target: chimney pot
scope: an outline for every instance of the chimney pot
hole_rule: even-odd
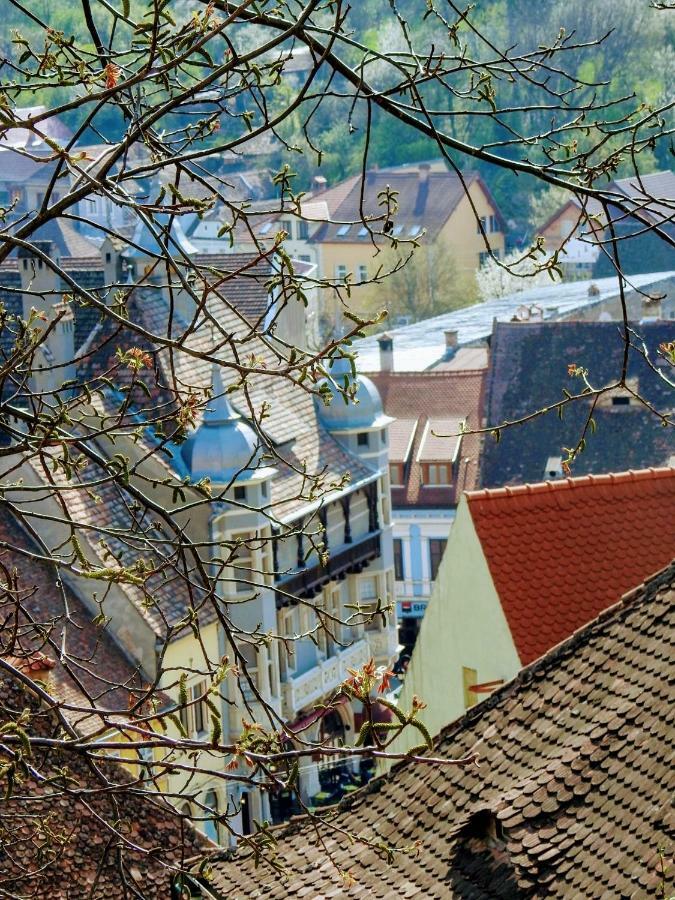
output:
[[[429,163],[421,163],[418,168],[418,178],[421,183],[428,181],[430,170],[431,167]]]
[[[385,372],[392,372],[394,367],[393,350],[393,338],[390,334],[385,332],[378,339],[380,362],[380,371]]]
[[[449,329],[444,331],[445,339],[445,345],[447,350],[453,350],[457,348],[458,344],[458,331],[455,329]]]

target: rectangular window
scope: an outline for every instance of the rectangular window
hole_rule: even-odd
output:
[[[253,553],[247,542],[252,539],[252,535],[248,533],[232,534],[232,540],[241,542],[235,548],[233,554],[233,576],[235,579],[241,576],[242,580],[235,582],[235,589],[236,593],[250,593],[255,589],[251,582],[255,581],[253,572],[254,564]]]
[[[377,601],[379,592],[378,587],[378,579],[373,576],[370,576],[359,579],[359,599],[365,608],[364,611],[366,614],[371,613],[377,608]],[[375,631],[381,629],[381,616],[378,615],[373,617],[370,621],[366,622],[366,629],[369,631]]]
[[[403,541],[400,539],[394,539],[393,543],[394,555],[394,562],[395,576],[396,580],[401,581],[405,579],[403,556]]]
[[[290,239],[293,235],[292,230],[292,221],[284,219],[279,221],[278,228],[281,231],[285,231]]]
[[[246,486],[235,486],[234,491],[234,499],[238,501],[246,501]]]
[[[367,266],[361,264],[358,268],[358,276],[360,282],[364,282],[368,280],[368,271]]]
[[[319,629],[318,639],[320,648],[325,654],[326,658],[333,656],[340,648],[338,642],[342,637],[341,610],[341,594],[339,588],[327,589],[325,597],[324,609],[327,614],[326,618],[320,619],[325,626]]]
[[[364,601],[373,600],[377,598],[377,578],[373,576],[369,576],[359,579],[359,600]]]
[[[495,215],[489,215],[489,230],[492,234],[499,231],[499,226],[497,218]]]
[[[258,653],[255,647],[248,644],[242,644],[240,651],[244,661],[244,666],[239,677],[239,683],[242,693],[249,698],[253,697],[252,685],[257,690],[259,686],[258,679]]]
[[[369,432],[361,432],[357,434],[357,443],[359,447],[369,447]]]
[[[490,259],[490,253],[486,251],[481,251],[483,252],[479,252],[479,264],[482,268]]]
[[[294,610],[286,609],[279,612],[279,625],[280,635],[289,640],[279,641],[279,655],[281,674],[282,679],[286,679],[295,669],[295,665],[294,641],[291,639],[295,636],[294,619]]]
[[[487,218],[484,216],[479,217],[479,222],[477,222],[477,234],[482,234],[481,227],[483,231],[487,231]]]
[[[451,485],[451,466],[447,464],[434,463],[423,466],[423,480],[425,485],[434,486],[447,486]]]
[[[347,274],[347,267],[344,265],[337,265],[335,268],[335,276],[338,281],[345,281]]]
[[[337,236],[343,236],[347,235],[351,227],[349,224],[343,224],[338,228],[336,232]]]
[[[477,684],[477,670],[467,667],[462,667],[463,692],[465,709],[469,708],[476,704],[478,696],[475,692],[470,690],[473,687]]]
[[[404,481],[403,476],[403,465],[396,463],[389,464],[390,484],[393,487],[403,486]]]
[[[194,733],[199,736],[203,734],[207,729],[207,708],[203,699],[199,700],[198,698],[202,697],[206,694],[207,688],[207,681],[200,681],[192,687],[190,693],[193,703],[192,707],[193,727]]]
[[[309,230],[308,223],[303,220],[299,220],[297,224],[297,233],[298,239],[303,240],[308,239],[309,235]]]
[[[447,542],[447,539],[429,539],[429,551],[430,571],[431,579],[435,581],[436,580],[439,568]]]

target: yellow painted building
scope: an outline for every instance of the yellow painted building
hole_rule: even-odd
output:
[[[476,271],[488,254],[487,240],[492,251],[501,256],[505,248],[503,217],[483,180],[476,174],[465,175],[463,184],[458,176],[437,165],[422,164],[417,167],[369,171],[366,175],[363,200],[361,205],[361,180],[350,179],[349,190],[341,203],[333,205],[331,220],[317,230],[311,241],[319,248],[319,264],[322,277],[342,280],[350,273],[355,284],[375,275],[380,264],[382,248],[391,245],[386,235],[398,241],[402,252],[407,253],[413,241],[438,244],[445,247],[460,271]],[[371,231],[363,222],[364,217],[369,222]],[[386,203],[387,194],[392,198],[390,204]],[[322,198],[320,193],[314,198],[317,202]]]

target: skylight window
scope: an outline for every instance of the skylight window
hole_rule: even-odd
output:
[[[264,235],[268,233],[271,229],[274,223],[270,222],[266,222],[260,227],[259,232],[260,235]]]
[[[336,234],[338,235],[336,236],[345,236],[349,231],[351,226],[349,225],[341,225],[338,229]]]
[[[359,238],[363,238],[367,236],[368,235],[368,231],[367,227],[363,226],[362,226],[358,232],[358,236]]]
[[[403,229],[403,225],[398,225],[393,228],[392,234],[394,237],[398,236],[402,233]]]
[[[420,225],[416,224],[410,228],[409,232],[409,236],[411,237],[415,237],[422,231],[422,227]]]

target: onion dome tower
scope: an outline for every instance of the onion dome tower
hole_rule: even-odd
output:
[[[394,419],[384,414],[381,397],[374,383],[365,376],[358,374],[354,377],[349,359],[342,357],[333,361],[328,368],[330,376],[319,383],[320,388],[324,385],[324,393],[330,395],[331,399],[328,405],[318,397],[316,401],[318,418],[324,427],[348,450],[358,456],[375,469],[385,469],[388,462],[388,426]],[[355,386],[354,399],[346,401],[333,382],[341,386]]]

